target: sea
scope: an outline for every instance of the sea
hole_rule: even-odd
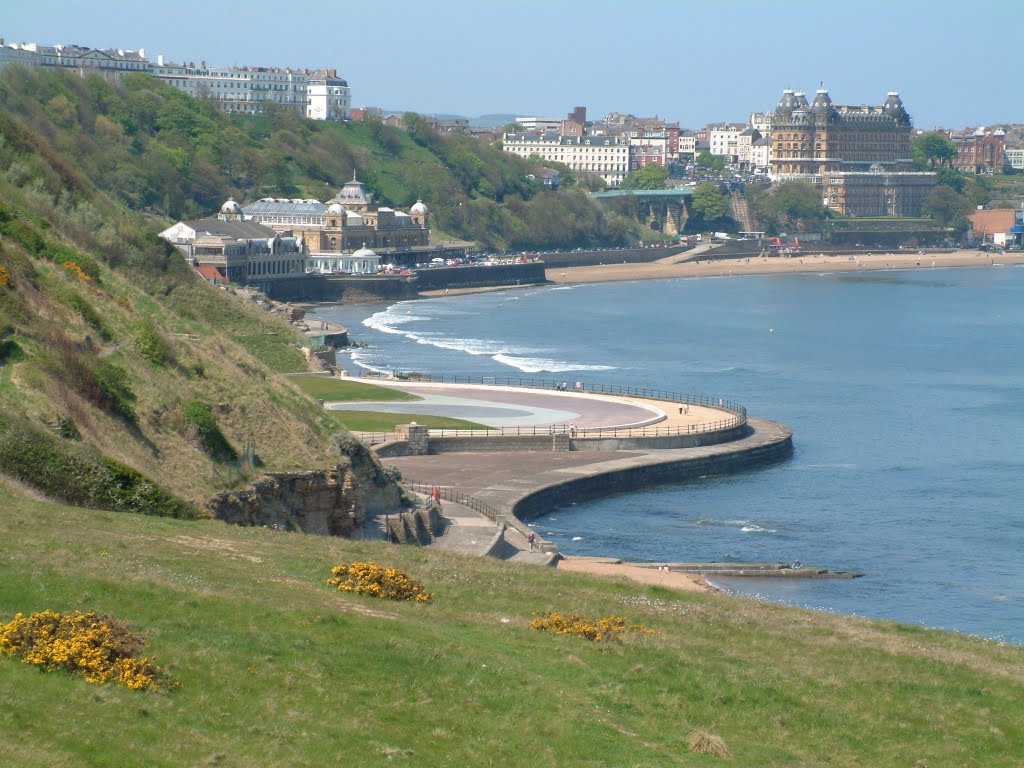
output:
[[[316,314],[349,327],[351,338],[369,345],[339,353],[339,364],[350,370],[556,379],[647,387],[737,400],[753,415],[783,422],[795,433],[793,459],[763,469],[650,488],[560,508],[532,524],[566,554],[620,557],[632,561],[780,561],[866,574],[854,580],[717,579],[714,584],[727,591],[814,609],[942,628],[1012,644],[1024,644],[1024,267],[998,267],[733,276],[538,287],[373,305],[319,307]]]

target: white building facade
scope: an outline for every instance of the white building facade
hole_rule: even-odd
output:
[[[348,120],[350,116],[351,102],[351,94],[349,86],[345,80],[337,76],[336,70],[320,70],[310,76],[307,87],[307,107],[306,116],[311,119],[321,120],[340,121]]]
[[[739,149],[739,136],[747,129],[746,125],[730,124],[709,126],[707,130],[710,149],[710,154],[717,156],[725,156],[733,162],[738,161]]]
[[[165,62],[162,55],[153,63],[147,58],[145,50],[95,49],[72,45],[40,46],[33,43],[7,43],[0,38],[0,67],[13,63],[22,65],[98,71],[108,74],[148,73],[195,98],[210,100],[227,113],[261,114],[267,104],[276,104],[311,119],[328,120],[346,120],[350,118],[351,90],[346,81],[338,76],[335,69],[316,70],[261,67],[210,67],[205,64]]]
[[[526,158],[535,155],[544,160],[562,163],[574,171],[587,173],[598,176],[610,187],[618,187],[630,169],[630,144],[628,138],[613,136],[561,136],[553,134],[504,134],[502,150]]]

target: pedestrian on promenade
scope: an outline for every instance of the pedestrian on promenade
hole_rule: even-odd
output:
[[[684,415],[688,415],[689,411],[689,404],[684,402],[683,407],[683,413]]]
[[[535,547],[536,538],[535,534],[531,532],[528,536],[528,541],[531,551],[534,551]]]

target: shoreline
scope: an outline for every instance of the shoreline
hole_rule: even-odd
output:
[[[547,270],[548,285],[568,285],[660,279],[808,273],[839,273],[973,267],[998,267],[1024,264],[1024,252],[991,253],[968,250],[961,250],[950,253],[885,252],[847,256],[829,256],[811,253],[795,256],[751,256],[740,259],[687,261],[671,264],[657,262],[629,263],[557,268]],[[532,287],[510,285],[423,291],[418,294],[422,298],[434,298]]]
[[[548,271],[548,285],[579,285],[603,282],[624,282],[640,280],[758,275],[841,273],[931,269],[1011,266],[1024,264],[1024,252],[996,253],[963,250],[950,253],[884,252],[852,256],[828,256],[810,253],[798,256],[753,256],[736,259],[713,261],[708,260],[668,264],[655,262],[556,268]],[[698,575],[629,566],[610,558],[590,558],[564,556],[555,564],[560,570],[628,580],[634,583],[692,592],[711,593],[721,591]],[[544,284],[530,286],[513,285],[424,291],[418,297],[426,299],[536,287]]]

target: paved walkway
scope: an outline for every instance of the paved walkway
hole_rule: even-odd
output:
[[[388,402],[372,401],[325,404],[326,408],[336,410],[370,410],[380,412],[444,416],[464,419],[492,427],[520,427],[574,424],[581,430],[596,429],[656,427],[660,429],[685,428],[714,423],[733,416],[729,412],[701,405],[686,405],[684,414],[679,412],[682,404],[622,395],[608,395],[570,389],[564,392],[533,388],[374,380],[360,380],[365,383],[383,386],[416,395],[424,399],[416,401]]]
[[[492,547],[500,530],[496,524],[474,511],[451,502],[441,502],[448,529],[431,547],[473,554],[491,553],[499,557],[527,562],[550,563],[550,554],[531,551],[525,535],[530,529],[519,523],[512,511],[521,500],[541,490],[596,476],[627,477],[630,470],[663,463],[679,467],[685,462],[735,453],[788,441],[790,433],[784,426],[760,419],[749,419],[750,435],[730,443],[692,448],[584,451],[517,451],[446,453],[384,459],[400,469],[404,477],[442,488],[449,488],[477,499],[511,521],[496,552]],[[720,423],[735,416],[732,412],[708,406],[690,405],[631,396],[597,394],[574,388],[574,381],[567,392],[533,388],[384,380],[367,382],[408,392],[424,399],[412,402],[328,403],[327,408],[350,408],[413,414],[454,416],[495,427],[546,427],[552,424],[573,424],[580,430],[580,439],[585,441],[587,430],[655,428],[664,433]],[[620,490],[632,490],[624,482]]]
[[[524,498],[544,489],[600,475],[627,477],[630,470],[657,464],[677,464],[681,462],[711,458],[787,442],[791,435],[787,428],[775,422],[752,418],[747,421],[752,431],[747,437],[724,444],[676,449],[623,451],[531,451],[446,453],[422,456],[390,457],[384,461],[398,467],[406,478],[456,490],[473,497],[511,519],[517,503]],[[529,550],[520,530],[507,536],[511,547],[524,551]],[[634,490],[623,481],[620,490]]]

